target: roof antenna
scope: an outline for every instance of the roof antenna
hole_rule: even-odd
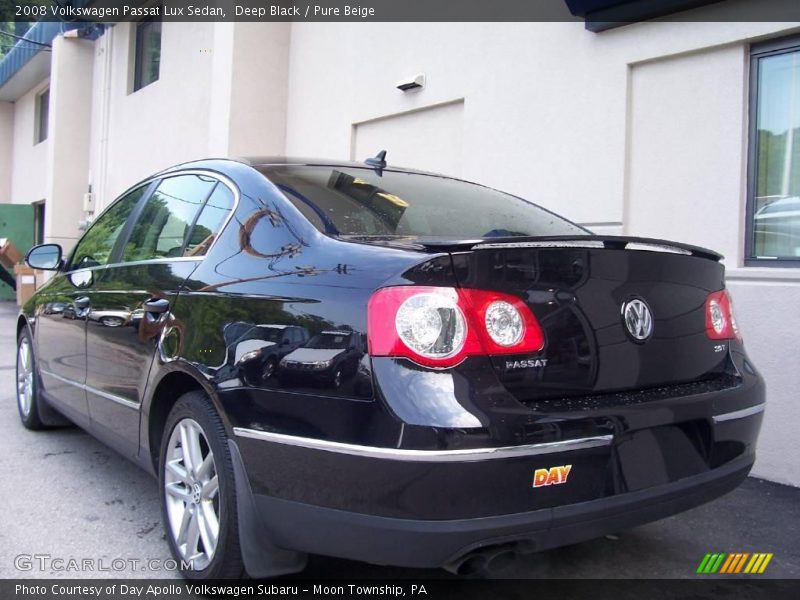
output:
[[[382,149],[375,157],[368,158],[363,162],[367,165],[373,168],[379,176],[382,176],[382,172],[385,167],[386,169],[387,163],[385,159],[387,151]]]

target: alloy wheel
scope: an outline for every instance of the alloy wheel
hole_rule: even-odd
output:
[[[262,377],[265,380],[269,379],[275,374],[276,368],[276,364],[274,360],[269,360],[264,367]]]
[[[214,557],[219,536],[220,516],[219,486],[215,461],[207,438],[200,425],[192,418],[184,418],[176,424],[172,431],[167,448],[164,477],[166,510],[171,534],[182,559],[190,563],[189,569],[204,570]]]
[[[33,367],[33,363],[30,343],[27,337],[23,337],[20,341],[18,349],[16,370],[17,376],[17,398],[21,414],[27,419],[31,411],[33,396],[33,385],[34,378]]]

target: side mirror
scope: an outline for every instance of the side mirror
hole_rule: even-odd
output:
[[[39,270],[57,270],[61,267],[62,261],[62,249],[60,245],[56,244],[44,244],[33,247],[26,256],[25,261],[31,268]]]
[[[283,339],[281,343],[281,345],[289,345],[290,343],[291,342],[287,339]]]

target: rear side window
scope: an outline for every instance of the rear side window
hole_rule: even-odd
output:
[[[224,224],[234,205],[234,196],[230,189],[222,183],[218,183],[211,195],[204,206],[191,231],[184,250],[184,256],[199,256],[205,254]]]
[[[278,165],[263,168],[263,173],[282,190],[288,199],[321,231],[334,235],[371,236],[409,236],[431,238],[485,238],[509,236],[587,235],[588,231],[536,205],[516,197],[475,184],[439,176],[387,171],[380,176],[373,170],[366,168]]]
[[[191,174],[166,178],[159,185],[153,194],[147,201],[126,244],[123,260],[127,262],[188,256],[198,256],[205,253],[233,203],[233,196],[229,189],[210,176]]]
[[[115,244],[119,236],[137,204],[145,192],[148,186],[144,185],[130,192],[118,200],[97,219],[79,242],[73,253],[70,266],[70,270],[103,265],[107,264]]]

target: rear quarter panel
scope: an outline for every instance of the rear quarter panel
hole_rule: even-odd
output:
[[[338,241],[321,234],[262,175],[244,165],[236,165],[226,175],[238,183],[241,195],[235,214],[205,259],[188,278],[172,309],[149,386],[150,396],[164,374],[176,369],[187,371],[203,381],[213,392],[227,427],[247,427],[297,435],[379,445],[397,443],[400,422],[376,398],[366,340],[366,302],[375,289],[389,282],[403,282],[403,273],[416,264],[437,258],[425,253]],[[321,331],[352,332],[358,339],[357,367],[344,369],[341,385],[335,388],[325,379],[316,377],[284,379],[279,368],[273,377],[261,378],[258,368],[244,368],[238,346],[254,349],[264,326],[296,326],[307,332],[306,340]],[[449,257],[443,256],[449,274]]]

